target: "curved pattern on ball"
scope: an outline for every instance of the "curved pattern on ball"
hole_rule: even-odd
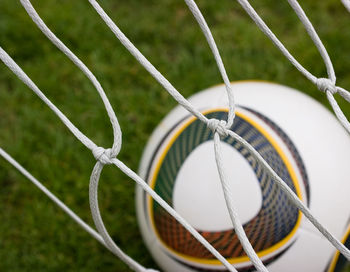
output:
[[[261,164],[252,157],[246,148],[228,136],[223,140],[237,150],[253,169],[259,183],[262,195],[262,205],[258,214],[243,226],[254,248],[260,255],[273,254],[276,249],[290,241],[300,222],[301,214],[295,206],[290,204],[287,197],[278,187],[263,168]],[[254,112],[258,120],[252,120],[238,110],[232,130],[251,144],[286,183],[300,197],[299,183],[307,184],[307,177],[304,165],[294,145],[285,133],[273,122],[263,115]],[[195,148],[206,141],[212,140],[214,134],[203,123],[196,119],[192,118],[181,123],[178,127],[179,132],[174,135],[162,155],[154,172],[149,174],[147,178],[154,189],[168,204],[173,205],[173,190],[177,175],[184,161]],[[155,232],[164,245],[179,259],[214,264],[218,261],[196,240],[173,218],[156,203],[149,199],[149,217]],[[198,230],[221,254],[233,263],[242,262],[248,260],[233,228],[228,230],[210,231]],[[275,131],[287,146],[293,157],[303,180],[299,182],[293,174],[293,170],[276,146],[266,133],[261,133],[261,127],[259,128],[256,121],[265,123]],[[208,119],[213,118],[223,120],[227,119],[227,110],[220,109],[205,114]]]

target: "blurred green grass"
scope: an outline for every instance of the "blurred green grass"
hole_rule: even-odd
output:
[[[33,4],[46,23],[60,39],[80,57],[99,79],[116,112],[123,131],[123,147],[118,157],[132,169],[136,170],[143,149],[150,134],[157,124],[176,104],[173,100],[121,45],[86,1],[52,0],[35,0]],[[83,231],[4,160],[0,160],[0,271],[128,271],[126,266]],[[88,187],[89,177],[95,160],[88,150],[78,142],[51,111],[1,63],[0,68],[0,146],[4,148],[86,221],[93,225],[89,211],[88,198]],[[194,19],[182,1],[168,0],[157,1],[150,0],[109,1],[103,0],[101,4],[122,30],[141,51],[174,85],[186,97],[202,89],[220,83],[221,79],[208,46]],[[109,147],[112,141],[111,127],[101,101],[93,87],[80,71],[58,50],[50,43],[29,18],[18,1],[2,0],[0,4],[0,44],[6,50],[41,89],[80,129],[98,145]],[[325,104],[329,108],[325,97],[293,67],[258,29],[236,2],[231,0],[216,1],[200,0],[198,4],[207,20],[217,42],[231,80],[260,79],[281,83],[301,90]],[[114,167],[105,167],[100,182],[100,204],[104,220],[117,244],[129,254],[146,266],[155,266],[142,242],[138,229],[134,208],[134,183]],[[336,70],[339,86],[350,89],[350,16],[338,0],[317,1],[307,0],[302,4],[328,50]],[[325,68],[320,56],[286,1],[256,0],[252,4],[301,63],[317,76],[325,76]],[[342,108],[350,118],[350,106],[339,100]]]

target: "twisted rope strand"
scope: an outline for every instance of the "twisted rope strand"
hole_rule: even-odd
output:
[[[336,87],[337,91],[346,101],[350,103],[350,92],[349,92],[344,89],[340,87]]]
[[[214,131],[214,142],[216,163],[219,173],[221,183],[223,190],[226,203],[231,219],[232,223],[244,250],[252,262],[257,271],[262,271],[267,272],[266,268],[255,252],[248,239],[236,211],[234,203],[230,194],[229,185],[223,169],[220,146],[220,138],[219,134],[226,135],[225,128],[230,129],[233,123],[235,115],[235,106],[232,86],[229,80],[217,46],[210,30],[203,16],[195,2],[192,0],[185,0],[186,3],[199,25],[202,31],[205,36],[213,54],[220,72],[224,81],[229,104],[229,109],[227,121],[209,120],[207,125]]]
[[[325,80],[322,78],[318,78],[312,74],[307,70],[296,60],[279,40],[266,24],[261,18],[250,4],[248,0],[237,0],[247,13],[262,31],[287,58],[304,76],[317,86],[319,86],[319,82]],[[317,48],[325,64],[329,78],[329,80],[335,89],[340,88],[335,86],[336,78],[332,63],[328,54],[323,44],[307,16],[299,4],[296,0],[287,0],[299,18],[302,22],[309,35]],[[334,98],[330,98],[327,91],[327,97],[338,119],[343,126],[347,131],[350,135],[350,123],[341,110],[337,102]],[[348,92],[343,89],[344,90],[343,94],[340,93],[343,98],[344,96],[344,92]]]
[[[214,136],[214,146],[215,156],[217,168],[219,174],[222,187],[226,203],[226,206],[228,209],[235,232],[242,245],[244,250],[249,258],[252,262],[257,271],[268,272],[267,268],[265,267],[263,263],[258,256],[247,237],[237,212],[235,206],[231,193],[232,191],[228,182],[228,178],[225,171],[223,164],[220,135],[218,131],[215,131]],[[226,133],[222,135],[227,135]]]
[[[343,112],[340,108],[332,93],[329,91],[327,91],[326,96],[327,94],[327,98],[333,109],[337,117],[345,129],[350,133],[350,123]],[[349,94],[348,92],[344,94],[348,95],[347,96],[348,98]]]
[[[320,90],[327,93],[327,98],[333,109],[338,119],[346,130],[350,133],[350,123],[347,119],[334,98],[333,95],[338,92],[346,101],[350,102],[349,99],[350,95],[349,92],[342,88],[335,86],[336,78],[335,72],[330,58],[324,46],[317,33],[304,11],[301,7],[297,0],[288,0],[288,2],[294,10],[297,15],[303,24],[306,30],[313,41],[323,59],[325,65],[327,69],[328,77],[328,83],[325,79],[319,78],[314,83]],[[320,81],[326,85],[327,86],[321,86]]]
[[[92,83],[96,89],[102,100],[112,125],[113,131],[113,138],[112,154],[116,155],[119,153],[122,143],[122,134],[118,120],[108,98],[107,97],[101,85],[94,75],[82,61],[58,38],[55,35],[46,25],[40,17],[34,8],[29,0],[21,0],[22,5],[30,17],[37,26],[48,39],[70,59],[88,78]]]
[[[102,171],[104,164],[98,160],[94,167],[90,178],[89,193],[89,200],[92,217],[96,227],[98,231],[101,235],[107,246],[110,251],[118,257],[125,263],[129,266],[129,268],[133,270],[139,272],[143,272],[148,270],[145,268],[123,252],[115,243],[108,233],[103,222],[100,212],[98,202],[98,186],[100,175]]]
[[[227,125],[228,130],[232,125],[234,120],[235,114],[235,107],[234,96],[232,86],[226,72],[226,70],[221,57],[215,41],[209,28],[201,12],[196,4],[193,0],[185,0],[186,3],[193,15],[197,21],[211,49],[213,55],[216,61],[217,66],[220,72],[225,85],[227,95],[229,103],[229,110],[228,114]]]
[[[287,0],[290,5],[294,10],[296,14],[304,26],[304,27],[317,48],[325,64],[327,71],[329,79],[335,84],[336,80],[336,77],[333,65],[330,58],[324,45],[320,39],[317,33],[309,19],[306,15],[304,11],[301,7],[297,0]]]
[[[279,40],[276,36],[261,18],[247,0],[237,0],[239,3],[247,13],[260,29],[286,57],[303,75],[311,81],[314,82],[317,78],[313,75],[300,64],[291,54]]]
[[[37,187],[49,198],[60,208],[80,226],[92,236],[99,242],[107,248],[108,248],[102,237],[92,228],[86,223],[76,214],[67,206],[52,193],[39,181],[33,176],[22,166],[12,157],[0,147],[0,155],[6,160]]]

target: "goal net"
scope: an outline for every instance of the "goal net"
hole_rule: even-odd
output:
[[[136,271],[152,271],[152,269],[147,269],[127,255],[119,248],[108,233],[101,216],[98,200],[98,186],[101,173],[105,165],[114,165],[139,185],[160,205],[181,224],[230,271],[238,271],[180,215],[165,201],[140,177],[117,157],[122,145],[122,133],[117,116],[99,81],[89,69],[46,25],[34,8],[29,0],[20,0],[21,3],[30,17],[47,38],[73,62],[86,76],[92,83],[102,100],[111,123],[113,132],[113,145],[109,148],[104,148],[97,145],[75,126],[59,108],[47,98],[44,94],[1,46],[0,49],[0,60],[48,106],[83,145],[91,151],[96,161],[90,177],[89,198],[91,212],[97,231],[92,228],[83,221],[8,154],[0,147],[0,155],[15,167],[30,180],[82,227],[109,250],[123,261],[132,269]],[[230,191],[226,168],[223,165],[221,153],[222,138],[229,136],[246,148],[255,159],[259,161],[275,182],[286,194],[289,199],[336,249],[350,261],[350,251],[315,218],[308,208],[249,143],[230,129],[235,121],[235,106],[234,91],[231,85],[218,49],[209,27],[194,0],[184,0],[192,13],[205,37],[214,57],[226,89],[229,108],[227,120],[209,119],[191,104],[150,62],[132,43],[95,0],[88,1],[115,36],[130,53],[179,104],[214,132],[215,157],[228,211],[235,231],[247,255],[257,271],[268,271],[254,250],[247,237],[238,216]],[[337,94],[350,103],[350,93],[343,88],[336,85],[336,75],[330,58],[324,46],[307,16],[296,0],[287,0],[299,18],[320,54],[327,69],[327,77],[318,77],[306,69],[286,48],[257,13],[247,0],[237,0],[261,30],[293,65],[326,96],[339,121],[350,135],[350,124],[334,97]],[[341,0],[346,9],[350,10],[350,0]]]

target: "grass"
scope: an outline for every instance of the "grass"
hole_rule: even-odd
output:
[[[157,124],[176,104],[172,99],[121,45],[86,1],[52,0],[36,0],[33,4],[46,23],[87,65],[101,82],[116,112],[123,131],[123,147],[118,157],[132,169],[136,170],[144,147],[150,134]],[[0,271],[128,271],[127,267],[84,232],[4,160],[0,160]],[[88,181],[95,160],[89,151],[77,141],[52,112],[4,66],[0,64],[0,145],[28,169],[51,190],[86,221],[92,225],[88,202]],[[182,1],[168,0],[143,0],[113,1],[101,0],[100,3],[129,38],[170,81],[186,97],[200,90],[222,82],[207,44],[194,19]],[[93,87],[80,71],[59,51],[44,36],[31,21],[18,1],[2,0],[0,4],[0,44],[14,59],[52,101],[89,137],[98,145],[109,147],[112,141],[111,127],[102,103]],[[231,80],[260,79],[281,83],[301,90],[328,106],[325,96],[321,93],[297,71],[259,30],[235,1],[229,0],[216,1],[200,0],[198,4],[207,20],[217,42]],[[106,167],[101,177],[100,194],[100,204],[106,226],[119,246],[145,266],[155,266],[141,239],[136,221],[134,199],[134,183],[114,167]],[[350,64],[350,16],[338,0],[316,1],[309,0],[302,3],[305,9],[329,52],[337,73],[339,86],[350,88],[349,68]],[[296,16],[285,1],[255,0],[252,4],[301,63],[315,75],[325,77],[325,70],[322,60]],[[346,115],[350,118],[350,106],[339,99],[340,104]]]

